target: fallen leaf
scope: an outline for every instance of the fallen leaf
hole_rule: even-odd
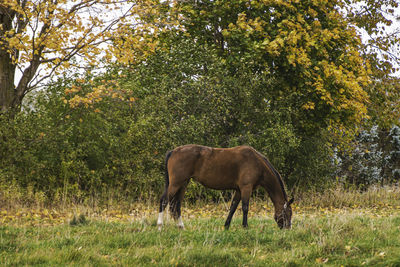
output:
[[[316,258],[315,262],[316,260],[316,263],[318,263],[320,264],[328,262],[328,258],[324,258],[320,257],[321,258]]]

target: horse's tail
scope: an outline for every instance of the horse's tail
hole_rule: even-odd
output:
[[[167,190],[169,185],[169,181],[168,164],[169,159],[171,156],[173,151],[171,150],[172,151],[168,151],[165,158],[165,190]]]
[[[163,212],[167,204],[167,198],[169,183],[168,163],[173,151],[168,151],[165,158],[165,187],[164,192],[160,200],[160,206],[159,211],[162,212]]]

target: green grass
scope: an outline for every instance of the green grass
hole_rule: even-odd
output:
[[[11,225],[0,226],[0,266],[58,266],[62,265],[75,266],[199,266],[317,266],[321,265],[344,266],[400,266],[400,213],[396,212],[382,216],[375,216],[371,214],[364,214],[354,211],[347,211],[342,213],[321,214],[316,212],[303,213],[294,217],[292,230],[279,230],[270,216],[264,217],[253,216],[249,219],[249,229],[242,229],[240,215],[234,217],[230,230],[223,230],[224,218],[214,217],[188,219],[184,221],[186,228],[182,230],[177,229],[172,221],[168,221],[161,232],[156,229],[156,219],[151,216],[130,222],[107,222],[103,220],[88,218],[85,223],[65,224],[44,227]]]

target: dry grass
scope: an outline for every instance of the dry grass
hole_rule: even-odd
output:
[[[3,206],[4,208],[0,212],[0,223],[12,225],[54,225],[67,223],[75,216],[82,214],[89,218],[106,222],[147,220],[155,218],[158,212],[158,202],[154,202],[148,201],[131,203],[121,202],[116,204],[104,206],[82,205],[65,205],[62,203],[54,204],[50,207],[39,203],[35,203],[31,205],[12,204]],[[356,212],[370,216],[383,216],[400,210],[400,188],[396,186],[372,187],[365,191],[350,190],[346,190],[339,186],[328,190],[323,193],[304,193],[298,197],[297,201],[293,205],[293,209],[295,218],[306,214],[339,214],[347,212]],[[213,218],[226,218],[230,203],[222,201],[218,203],[200,203],[192,204],[183,202],[182,213],[184,219]],[[273,213],[273,207],[270,200],[252,199],[250,206],[249,217],[271,218]],[[235,217],[241,216],[240,205]]]
[[[300,206],[312,206],[318,208],[355,208],[360,207],[364,208],[385,207],[400,207],[400,186],[396,185],[388,186],[372,186],[367,189],[368,190],[362,191],[355,189],[345,189],[339,185],[333,188],[328,189],[323,192],[307,192],[300,195],[298,200]]]

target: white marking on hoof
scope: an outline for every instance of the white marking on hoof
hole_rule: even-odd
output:
[[[182,229],[184,228],[184,225],[181,217],[179,217],[178,220],[177,226]]]
[[[158,218],[157,222],[158,230],[161,230],[163,223],[163,212],[160,212]]]

